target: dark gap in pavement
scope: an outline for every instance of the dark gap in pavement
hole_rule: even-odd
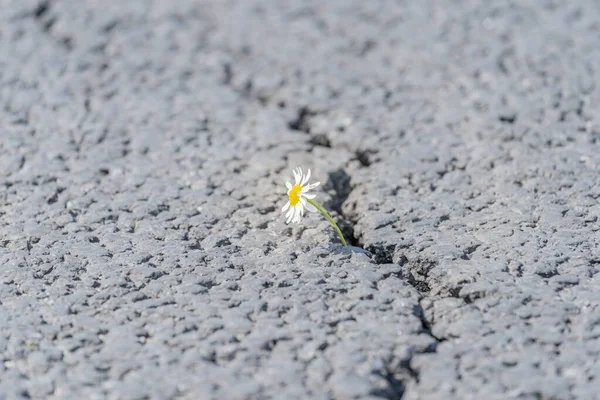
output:
[[[331,143],[327,135],[323,134],[314,134],[316,135],[311,135],[309,142],[315,146],[320,146],[328,148],[332,148]]]
[[[387,381],[388,387],[375,390],[371,392],[371,395],[384,399],[391,400],[401,400],[403,396],[406,389],[406,385],[402,380],[397,378],[392,371],[387,370],[382,373],[378,374]]]
[[[396,254],[396,245],[381,242],[370,245],[365,249],[372,253],[372,258],[376,264],[396,264],[402,266],[402,271],[398,276],[412,286],[416,288],[419,294],[419,303],[413,307],[412,314],[418,318],[421,324],[421,332],[432,338],[433,342],[425,348],[418,351],[401,362],[397,368],[401,369],[397,373],[387,370],[378,373],[389,383],[387,387],[371,393],[372,395],[386,399],[402,399],[405,391],[407,382],[411,381],[420,382],[420,372],[410,365],[414,355],[436,352],[438,345],[447,339],[437,337],[432,330],[432,321],[428,320],[423,302],[428,296],[429,289],[427,278],[430,271],[437,263],[433,261],[424,259],[417,259],[411,262],[406,256]]]
[[[75,46],[73,37],[66,35],[67,36],[56,37],[51,31],[57,20],[56,16],[51,15],[50,11],[51,9],[51,1],[47,0],[38,3],[38,5],[27,15],[34,18],[41,27],[43,32],[47,34],[67,51],[72,51]]]
[[[356,158],[363,167],[367,167],[371,166],[374,162],[379,161],[379,160],[374,159],[373,156],[374,155],[378,153],[378,151],[373,149],[367,149],[363,150],[356,150],[355,153]]]
[[[293,130],[302,132],[306,133],[310,133],[310,125],[309,118],[317,114],[316,112],[312,111],[307,107],[301,107],[298,112],[298,114],[296,118],[288,123],[288,127]]]
[[[378,264],[396,264],[402,267],[403,275],[404,279],[422,294],[427,294],[430,290],[428,279],[428,274],[438,263],[432,260],[418,258],[410,262],[404,254],[397,254],[396,249],[396,245],[383,242],[377,242],[368,245],[365,249],[369,251],[373,256],[373,261]]]
[[[233,79],[233,72],[232,65],[229,63],[225,63],[222,65],[223,73],[222,84],[226,85],[230,85]]]
[[[512,124],[516,122],[517,116],[516,114],[507,114],[505,115],[500,115],[499,117],[499,121],[502,123]]]
[[[329,173],[329,178],[325,189],[331,189],[335,192],[331,199],[326,203],[326,209],[336,211],[340,217],[336,221],[346,240],[348,245],[360,247],[357,238],[355,237],[354,226],[352,222],[344,213],[341,206],[348,197],[352,189],[350,184],[351,180],[350,176],[341,168]]]
[[[34,16],[37,20],[38,19],[42,18],[49,10],[50,9],[50,5],[49,1],[43,1],[39,3],[34,12]]]
[[[366,248],[373,256],[373,260],[378,264],[389,264],[394,263],[393,258],[394,252],[396,245],[392,244],[377,243],[371,244]]]
[[[364,151],[356,151],[356,157],[357,159],[363,167],[367,167],[371,165],[371,164],[368,153]]]
[[[433,334],[431,322],[426,318],[425,312],[421,303],[423,299],[419,300],[419,306],[415,308],[414,312],[416,316],[418,316],[421,322],[422,326],[423,332],[433,338],[436,342],[433,347],[429,347],[424,353],[436,353],[437,345],[442,342],[447,340],[444,338],[439,338]],[[418,382],[418,375],[416,378]]]
[[[48,16],[50,11],[51,5],[50,1],[41,1],[33,11],[33,16],[41,25],[44,32],[49,33],[56,21],[57,17],[52,15]]]
[[[396,245],[383,242],[368,245],[366,248],[373,256],[371,257],[376,264],[396,264],[402,267],[402,278],[419,292],[419,305],[413,309],[414,315],[418,317],[421,323],[423,332],[435,340],[434,345],[426,349],[425,353],[432,353],[436,352],[437,345],[447,339],[435,336],[432,331],[432,322],[428,320],[422,304],[423,299],[427,297],[430,291],[428,280],[429,273],[438,263],[434,260],[419,258],[410,261],[404,254],[397,254],[396,249]],[[419,382],[419,377],[418,373],[410,368],[409,361],[405,367],[410,373],[412,378]]]
[[[447,339],[434,336],[432,329],[432,321],[428,320],[422,302],[427,297],[430,290],[428,279],[429,272],[438,264],[435,260],[417,258],[411,262],[404,254],[396,254],[396,244],[380,242],[368,246],[365,250],[369,251],[376,264],[399,264],[402,268],[402,275],[406,282],[417,289],[420,297],[418,305],[414,307],[413,314],[420,319],[422,332],[430,337],[435,341],[422,352],[425,353],[436,353],[438,344]],[[328,209],[335,210],[340,216],[338,223],[349,245],[362,247],[359,238],[355,236],[354,227],[355,221],[343,212],[342,205],[348,198],[352,190],[351,183],[351,177],[341,168],[330,173],[326,189],[332,189],[335,193],[332,198],[326,205]],[[386,399],[401,400],[406,389],[406,379],[400,379],[393,373],[387,370],[380,375],[385,378],[388,383],[387,387],[371,394]],[[408,374],[407,378],[419,382],[420,378],[419,372],[413,369],[410,364],[412,356],[400,365]],[[370,164],[370,160],[360,160],[361,155],[357,152],[357,158],[365,168]]]

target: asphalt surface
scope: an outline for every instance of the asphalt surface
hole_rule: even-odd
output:
[[[600,286],[596,275],[600,266],[600,7],[598,1],[324,1],[0,0],[0,399],[600,399]],[[335,232],[319,214],[311,214],[298,225],[286,225],[280,210],[287,200],[285,184],[297,167],[312,168],[314,179],[322,182],[317,198],[339,222],[353,248],[342,249]]]

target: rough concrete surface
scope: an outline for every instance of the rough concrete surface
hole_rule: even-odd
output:
[[[0,399],[592,399],[600,397],[600,220],[600,6],[597,1],[319,0],[0,0]],[[285,182],[297,166],[313,169],[313,176],[322,182],[317,199],[337,218],[351,244],[371,253],[342,249],[334,231],[319,214],[311,214],[298,225],[286,225],[280,209],[286,202]]]

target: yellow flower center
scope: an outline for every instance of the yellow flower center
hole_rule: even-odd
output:
[[[289,195],[289,201],[291,206],[294,207],[300,200],[300,193],[302,189],[302,188],[299,184],[295,184],[290,191],[288,197]]]

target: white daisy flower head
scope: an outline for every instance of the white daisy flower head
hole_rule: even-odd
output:
[[[310,184],[309,182],[311,175],[310,168],[305,176],[300,168],[296,168],[293,172],[295,183],[286,182],[288,200],[281,211],[286,213],[286,225],[291,222],[296,223],[300,222],[304,214],[305,209],[312,212],[318,211],[322,213],[336,231],[341,241],[343,246],[347,245],[342,233],[338,226],[328,213],[319,205],[313,201],[317,194],[310,194],[309,191],[319,186],[321,182],[317,182]]]
[[[281,211],[286,213],[286,224],[293,223],[298,223],[304,215],[304,211],[305,209],[311,212],[317,212],[317,208],[313,206],[312,201],[307,201],[315,198],[317,194],[310,194],[309,191],[319,186],[321,182],[317,182],[310,184],[309,182],[311,175],[311,170],[309,169],[305,176],[301,168],[297,168],[293,170],[295,182],[296,183],[286,182],[288,200]]]

